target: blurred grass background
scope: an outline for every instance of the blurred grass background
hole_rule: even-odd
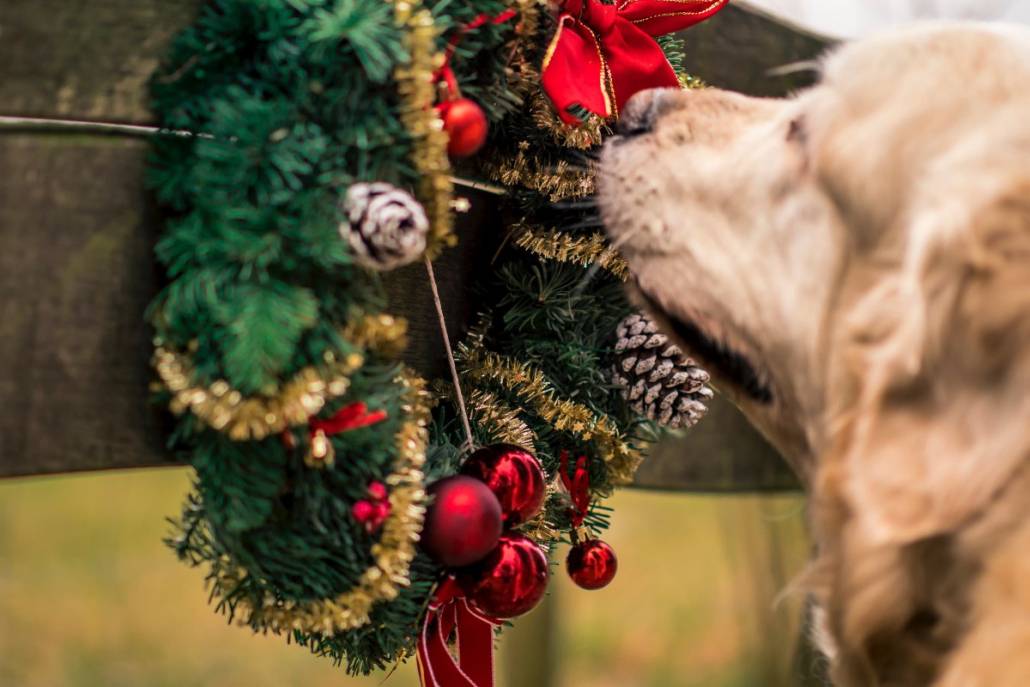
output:
[[[160,541],[166,533],[165,516],[176,514],[190,478],[187,468],[0,481],[0,685],[7,687],[258,687],[280,685],[372,687],[383,683],[385,675],[353,680],[331,664],[273,636],[253,636],[248,630],[230,626],[208,606],[200,571],[182,566]],[[777,599],[808,555],[800,496],[695,496],[624,490],[610,501],[617,511],[607,539],[619,555],[620,571],[610,587],[593,593],[577,589],[557,567],[548,603],[521,620],[501,638],[498,687],[514,685],[510,675],[551,672],[554,687],[741,687],[789,685],[800,614],[798,598]],[[384,683],[389,687],[417,685],[413,663],[402,665]],[[550,653],[539,652],[540,633],[549,638]]]

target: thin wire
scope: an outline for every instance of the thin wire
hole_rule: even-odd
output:
[[[193,136],[210,139],[215,137],[209,134],[195,134],[187,130],[163,129],[155,126],[123,123],[67,119],[12,116],[0,116],[0,129],[17,130],[66,131],[113,135],[122,135],[134,137],[147,137],[155,135],[170,135],[188,138]],[[481,181],[450,176],[451,182],[460,186],[499,196],[507,195],[508,191],[504,187]]]
[[[466,450],[471,451],[474,447],[474,441],[454,357],[447,330],[446,322],[431,261],[426,257],[424,261],[435,306],[439,321],[441,335],[446,352],[459,412],[466,435]]]
[[[173,135],[185,137],[192,137],[194,133],[184,130],[163,129],[153,126],[119,123],[64,119],[12,116],[0,116],[0,127],[9,129],[52,130],[79,131],[91,133],[136,136],[149,136],[159,134]],[[211,138],[211,135],[200,134],[197,136]]]

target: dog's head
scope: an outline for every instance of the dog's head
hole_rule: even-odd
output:
[[[871,529],[888,536],[918,537],[950,526],[990,496],[1030,446],[1030,31],[971,26],[941,26],[910,30],[846,46],[823,61],[820,84],[789,99],[767,101],[716,90],[643,92],[629,101],[620,123],[621,135],[608,142],[602,156],[598,196],[605,225],[631,264],[639,297],[684,346],[708,365],[718,386],[742,408],[808,479],[834,460],[851,505],[860,504]]]

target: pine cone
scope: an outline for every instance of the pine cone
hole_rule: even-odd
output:
[[[671,429],[694,426],[707,412],[706,401],[714,396],[707,384],[710,375],[700,368],[663,334],[659,332],[656,325],[646,316],[638,313],[627,316],[617,327],[616,358],[612,371],[612,381],[620,390],[623,397],[634,411]]]
[[[385,271],[410,263],[417,259],[425,250],[429,224],[423,207],[407,192],[384,182],[356,183],[349,187],[342,205],[346,220],[339,225],[340,235],[348,242],[357,261],[368,268]]]

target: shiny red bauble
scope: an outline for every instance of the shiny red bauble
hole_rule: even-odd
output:
[[[465,566],[480,560],[495,549],[502,530],[501,507],[493,492],[479,480],[465,476],[453,476],[438,481],[429,487],[428,492],[434,499],[427,512],[421,536],[420,545],[434,560],[447,567]]]
[[[445,102],[438,106],[445,131],[449,137],[447,151],[452,157],[467,157],[473,155],[482,147],[486,140],[489,128],[487,117],[481,107],[473,101],[467,98],[460,98]]]
[[[578,586],[590,590],[602,588],[610,583],[616,575],[618,564],[614,550],[605,542],[596,539],[579,542],[570,549],[565,565],[569,575]]]
[[[523,535],[512,533],[501,537],[496,548],[482,561],[457,572],[457,579],[468,600],[483,613],[496,618],[511,618],[525,613],[533,608],[543,597],[548,581],[548,561],[542,549],[535,543]]]
[[[487,485],[501,503],[503,526],[511,527],[527,521],[536,515],[542,507],[546,494],[544,473],[537,458],[523,448],[508,444],[495,444],[478,450],[471,455],[461,468],[461,473],[477,478]]]

